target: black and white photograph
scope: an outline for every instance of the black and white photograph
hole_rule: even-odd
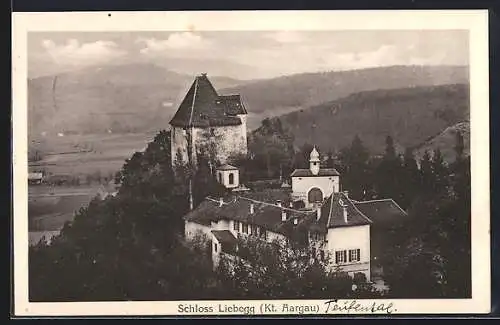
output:
[[[202,315],[408,313],[423,311],[484,312],[489,311],[488,87],[486,43],[488,32],[467,22],[481,22],[485,12],[449,15],[440,12],[413,14],[407,25],[395,25],[408,17],[398,13],[365,14],[321,12],[316,20],[306,14],[224,12],[202,13],[111,13],[74,14],[60,13],[50,17],[24,15],[22,20],[34,28],[14,29],[14,48],[19,37],[19,59],[13,67],[20,100],[14,107],[15,149],[23,153],[15,155],[15,250],[16,291],[25,299],[18,312],[28,315],[40,305],[50,308],[49,315],[64,313],[65,303],[100,303],[101,315],[121,307],[123,314],[142,314],[123,303],[170,302],[168,306],[146,314]],[[311,19],[311,27],[294,23],[294,17]],[[105,303],[116,304],[106,311]]]

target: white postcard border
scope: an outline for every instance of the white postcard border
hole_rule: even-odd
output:
[[[60,303],[29,303],[28,298],[28,270],[27,163],[27,32],[39,31],[180,31],[277,30],[412,30],[469,29],[470,68],[471,128],[472,221],[471,229],[472,245],[472,299],[407,299],[358,301],[363,304],[393,304],[393,314],[409,314],[428,313],[435,314],[490,313],[490,281],[489,140],[488,39],[488,12],[484,10],[414,10],[410,11],[247,11],[165,12],[82,12],[60,13],[13,13],[12,24],[12,53],[13,67],[12,74],[13,96],[13,160],[14,286],[15,316],[34,316],[167,315],[216,315],[220,312],[183,314],[179,312],[179,303],[203,306],[224,304],[255,307],[257,314],[291,314],[280,310],[275,313],[261,313],[261,306],[266,303],[320,306],[323,311],[326,300],[265,301],[189,302],[158,301],[154,302],[82,302]]]

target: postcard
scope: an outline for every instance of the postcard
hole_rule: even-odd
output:
[[[486,10],[382,11],[222,11],[13,13],[13,228],[14,310],[16,316],[187,316],[312,315],[316,316],[489,313],[490,305],[488,18]]]

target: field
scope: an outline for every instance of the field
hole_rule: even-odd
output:
[[[62,175],[67,175],[74,177],[99,174],[106,178],[119,171],[127,159],[131,157],[135,152],[144,150],[147,145],[154,137],[156,133],[116,134],[104,134],[45,136],[37,136],[36,140],[31,139],[30,150],[37,150],[43,159],[36,162],[29,162],[29,171],[44,171],[48,177]],[[96,182],[91,184],[76,186],[52,186],[42,185],[28,186],[28,204],[29,236],[30,244],[35,244],[43,237],[49,238],[57,234],[67,221],[72,221],[75,213],[82,207],[86,206],[97,195],[100,184]]]
[[[73,220],[74,213],[82,207],[87,205],[97,193],[99,187],[62,187],[54,188],[43,186],[38,186],[30,187],[28,203],[29,232],[44,231],[51,231],[60,230],[63,226],[65,222]]]
[[[30,162],[30,170],[42,170],[48,175],[69,174],[74,176],[98,173],[105,175],[118,172],[127,159],[131,157],[135,152],[144,150],[147,145],[154,137],[156,133],[136,133],[132,134],[97,134],[79,135],[49,136],[38,136],[30,145],[30,149],[39,151],[43,159],[35,163]]]

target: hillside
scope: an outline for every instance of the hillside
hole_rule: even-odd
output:
[[[470,155],[470,124],[469,120],[464,122],[461,122],[446,128],[446,129],[434,137],[417,146],[415,154],[417,158],[421,158],[426,150],[432,153],[432,151],[436,149],[440,149],[443,156],[444,160],[448,162],[454,162],[456,155],[454,148],[456,141],[456,136],[457,132],[461,133],[464,139],[464,155]]]
[[[175,112],[177,104],[182,98],[186,90],[193,81],[193,76],[179,74],[151,64],[128,64],[93,68],[89,68],[56,76],[35,78],[28,81],[29,130],[35,135],[45,132],[52,134],[60,132],[97,133],[111,131],[116,132],[140,132],[166,128],[171,117]],[[228,77],[210,77],[215,87],[226,87],[235,85],[240,81]]]
[[[37,137],[43,132],[52,133],[65,132],[94,133],[111,131],[116,132],[141,132],[166,128],[185,92],[193,80],[193,76],[180,74],[154,64],[126,64],[89,68],[57,75],[28,80],[29,123],[31,135]],[[280,115],[343,97],[353,93],[369,90],[435,85],[451,83],[467,83],[468,73],[466,67],[408,67],[399,66],[337,72],[311,73],[294,75],[265,80],[243,81],[225,77],[209,76],[214,85],[222,94],[233,93],[242,93],[249,112],[249,128],[256,128],[264,117]]]
[[[316,144],[323,150],[338,149],[351,143],[354,136],[358,134],[371,152],[375,154],[383,152],[387,135],[391,135],[394,139],[397,147],[401,149],[408,146],[414,147],[423,143],[442,132],[446,128],[460,122],[469,120],[469,113],[468,85],[460,84],[370,91],[353,94],[339,100],[329,102],[303,110],[290,113],[281,117],[283,124],[289,128],[295,137],[295,143],[298,147],[305,143]]]
[[[274,116],[285,114],[293,110],[303,109],[341,98],[358,92],[381,89],[393,89],[410,87],[468,83],[468,68],[452,66],[394,66],[390,67],[374,68],[346,71],[298,74],[266,80],[259,80],[220,91],[224,93],[240,93],[248,104],[250,113],[250,125],[255,126],[252,114],[258,115],[261,120],[263,115]]]

